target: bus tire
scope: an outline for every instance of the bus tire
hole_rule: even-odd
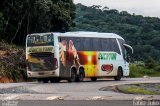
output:
[[[48,83],[49,79],[47,78],[43,79],[42,80],[43,83]]]
[[[51,78],[50,81],[52,83],[59,83],[61,79],[59,78]]]
[[[41,83],[42,81],[42,79],[37,79],[38,83]]]
[[[77,80],[77,74],[76,69],[72,68],[71,71],[71,75],[68,81],[69,82],[76,82]]]
[[[117,81],[120,81],[122,77],[123,73],[122,74],[122,69],[120,68],[118,68],[117,74],[118,75],[113,78]]]
[[[77,76],[78,78],[77,77],[78,82],[83,82],[85,75],[84,70],[85,69],[81,68],[79,70],[79,75]]]
[[[91,81],[96,81],[97,79],[97,77],[91,77]]]

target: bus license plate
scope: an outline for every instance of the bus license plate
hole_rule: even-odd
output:
[[[40,75],[44,75],[44,72],[40,72],[42,73],[37,73]]]

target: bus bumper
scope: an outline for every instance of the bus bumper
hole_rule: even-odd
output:
[[[28,78],[45,78],[54,77],[58,77],[55,75],[55,71],[45,71],[39,72],[27,71],[27,74]]]

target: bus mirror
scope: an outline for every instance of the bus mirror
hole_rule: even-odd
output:
[[[129,54],[133,54],[133,49],[130,45],[124,44],[123,45],[126,49]]]

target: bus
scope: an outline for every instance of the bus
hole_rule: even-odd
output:
[[[85,78],[89,78],[93,81],[97,81],[97,78],[112,77],[116,80],[121,80],[122,76],[123,77],[129,76],[129,68],[130,56],[132,55],[133,51],[132,47],[126,43],[124,39],[120,36],[116,34],[112,33],[87,32],[75,32],[57,33],[52,32],[48,33],[36,33],[27,35],[26,40],[26,50],[27,76],[30,78],[34,78],[45,83],[49,82],[60,82],[60,80],[68,80],[68,82],[82,82]]]

